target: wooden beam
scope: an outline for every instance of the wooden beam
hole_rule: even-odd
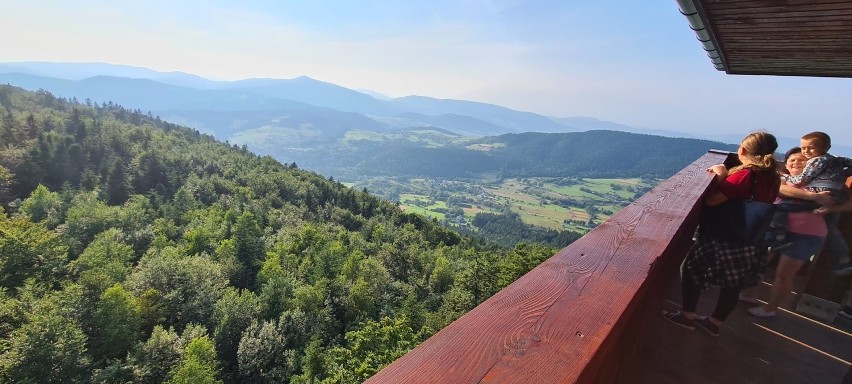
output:
[[[637,308],[647,302],[656,285],[670,282],[672,269],[660,267],[679,262],[691,241],[701,201],[712,179],[706,168],[728,158],[727,154],[709,152],[617,213],[611,218],[451,324],[368,380],[367,383],[489,383],[611,382],[617,375],[612,356],[631,356],[632,337],[625,337]]]

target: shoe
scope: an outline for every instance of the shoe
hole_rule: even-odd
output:
[[[717,325],[713,324],[709,317],[705,316],[697,316],[694,321],[697,326],[702,329],[714,337],[718,337],[720,334],[720,329]]]
[[[768,318],[775,317],[777,313],[776,311],[766,311],[763,306],[757,306],[755,307],[747,309],[749,313],[757,317],[764,318]]]
[[[836,276],[843,276],[852,273],[852,261],[842,263],[833,270],[832,273]]]
[[[838,312],[838,316],[839,315],[848,319],[852,320],[852,307],[846,306]]]
[[[755,304],[759,304],[761,302],[755,297],[746,296],[741,293],[739,295],[739,301]]]
[[[681,311],[663,311],[662,315],[664,319],[671,323],[679,326],[686,329],[693,330],[695,329],[695,321],[688,319],[684,317]]]

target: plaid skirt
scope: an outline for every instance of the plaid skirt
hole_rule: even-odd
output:
[[[768,250],[765,246],[734,244],[705,237],[699,236],[693,248],[684,261],[681,267],[681,276],[684,281],[689,281],[703,289],[715,286],[743,289],[757,284],[764,269]]]

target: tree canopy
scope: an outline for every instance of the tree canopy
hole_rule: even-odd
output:
[[[555,252],[554,248],[521,244],[498,248],[475,241],[422,216],[403,212],[394,204],[309,171],[260,156],[145,113],[108,102],[83,104],[42,91],[30,92],[0,84],[0,346],[0,382],[184,383],[293,382],[360,382]]]

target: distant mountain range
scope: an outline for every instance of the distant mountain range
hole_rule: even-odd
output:
[[[700,135],[642,129],[588,117],[550,117],[474,101],[437,99],[423,96],[409,96],[390,99],[370,91],[358,91],[303,76],[291,79],[251,79],[236,81],[216,81],[181,72],[159,72],[144,68],[98,63],[0,62],[0,82],[31,90],[45,89],[58,96],[99,103],[113,102],[129,108],[151,113],[169,121],[194,128],[234,144],[243,144],[260,153],[272,154],[282,162],[304,161],[304,151],[334,144],[352,138],[354,132],[375,132],[380,133],[409,132],[413,128],[429,128],[473,139],[491,136],[529,132],[558,133],[607,130],[675,137],[710,139],[724,143],[737,142],[741,137]],[[779,138],[783,148],[796,144],[797,140]]]
[[[162,73],[142,68],[96,63],[64,63],[23,62],[0,64],[0,81],[30,90],[45,89],[59,96],[105,102],[111,101],[130,108],[150,111],[165,118],[189,111],[233,112],[282,111],[323,108],[372,116],[390,129],[427,125],[446,124],[440,127],[471,136],[480,136],[533,131],[542,132],[562,132],[576,130],[547,117],[527,112],[520,112],[496,105],[462,100],[444,100],[418,96],[411,96],[387,100],[376,98],[367,94],[304,76],[291,79],[251,79],[236,81],[215,81],[179,72]],[[187,119],[186,124],[204,130]],[[213,131],[223,131],[222,127],[211,127]]]

